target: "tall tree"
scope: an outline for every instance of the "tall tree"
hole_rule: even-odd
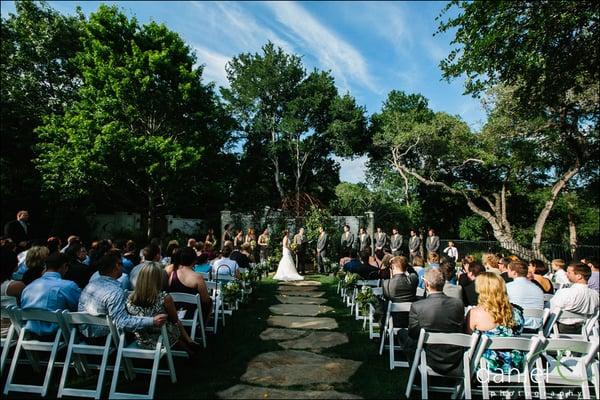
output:
[[[306,179],[310,171],[327,159],[332,153],[346,154],[353,150],[365,135],[364,109],[356,105],[355,100],[350,95],[339,96],[332,77],[329,73],[315,70],[310,73],[306,72],[299,56],[287,54],[269,42],[262,49],[262,54],[241,54],[233,58],[226,67],[231,89],[222,89],[223,96],[228,102],[231,110],[238,122],[240,131],[246,141],[245,145],[246,151],[263,145],[271,165],[271,171],[280,200],[284,200],[293,187],[295,195],[296,213],[300,211],[300,194],[306,186]]]
[[[154,22],[140,26],[135,18],[130,19],[115,7],[100,6],[96,12],[90,15],[82,40],[83,49],[75,58],[82,77],[78,100],[68,105],[65,114],[51,116],[40,130],[41,143],[38,147],[37,166],[43,176],[45,189],[66,198],[83,196],[92,193],[102,193],[112,201],[129,209],[143,211],[146,216],[148,235],[152,234],[156,213],[164,211],[181,196],[193,196],[198,184],[192,177],[208,169],[220,153],[228,139],[227,130],[230,123],[211,86],[202,83],[202,67],[194,67],[196,59],[179,35]]]

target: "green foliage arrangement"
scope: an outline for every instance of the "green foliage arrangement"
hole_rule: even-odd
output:
[[[378,302],[378,298],[374,295],[371,287],[366,285],[361,287],[360,291],[357,292],[356,300],[363,315],[368,314],[370,305],[375,306]]]

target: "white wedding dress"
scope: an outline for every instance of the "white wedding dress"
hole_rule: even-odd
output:
[[[279,262],[278,268],[274,277],[275,280],[290,281],[302,280],[305,278],[298,273],[295,264],[293,255],[291,251],[287,246],[287,242],[284,238],[283,245],[283,254],[281,259]]]

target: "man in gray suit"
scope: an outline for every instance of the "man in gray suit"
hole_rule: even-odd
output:
[[[377,227],[377,231],[375,234],[375,251],[377,252],[378,250],[382,251],[383,250],[387,247],[388,243],[388,238],[386,233],[382,231],[381,227]]]
[[[402,235],[398,234],[398,229],[394,227],[392,230],[392,235],[390,238],[390,249],[393,255],[397,256],[401,255],[401,248],[403,241]]]
[[[350,232],[350,228],[349,225],[344,225],[343,229],[344,231],[341,238],[341,253],[342,253],[340,258],[345,257],[349,255],[350,249],[352,249],[354,245],[354,235]]]
[[[359,253],[363,252],[364,251],[369,251],[370,254],[371,252],[371,239],[363,226],[359,230],[358,243],[358,247]]]
[[[428,232],[428,236],[426,239],[426,243],[425,243],[428,255],[433,252],[437,253],[440,246],[440,241],[439,236],[436,236],[435,233],[434,229],[430,228]]]
[[[411,229],[410,234],[411,235],[408,244],[409,251],[410,257],[410,262],[412,265],[412,261],[415,256],[420,256],[420,250],[421,240],[414,229]]]
[[[319,228],[319,236],[317,242],[316,256],[317,260],[318,268],[319,273],[325,273],[325,267],[324,260],[326,257],[327,243],[328,239],[327,234],[321,225]]]
[[[444,276],[439,269],[429,269],[425,275],[425,286],[428,294],[427,298],[413,303],[409,312],[408,337],[401,336],[400,340],[404,345],[410,363],[414,358],[414,354],[420,333],[421,327],[430,332],[453,333],[463,333],[464,309],[463,304],[460,300],[446,296],[442,291],[445,284]],[[427,346],[427,364],[435,371],[444,375],[449,374],[461,376],[462,370],[462,364],[463,348],[444,344]]]

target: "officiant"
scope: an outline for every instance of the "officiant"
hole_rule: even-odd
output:
[[[298,232],[293,238],[293,242],[296,246],[296,262],[297,268],[299,273],[303,275],[305,274],[305,270],[307,254],[306,254],[308,242],[305,232],[303,227],[301,227]]]

